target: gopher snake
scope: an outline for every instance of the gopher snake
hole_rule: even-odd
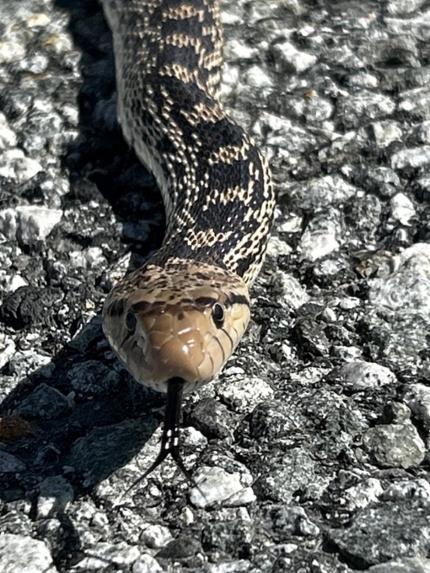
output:
[[[241,339],[250,318],[249,288],[262,265],[274,208],[274,197],[267,164],[253,142],[235,122],[228,118],[218,98],[222,61],[222,36],[218,0],[103,0],[104,10],[113,34],[118,98],[118,116],[125,137],[140,159],[154,175],[163,196],[167,218],[167,228],[162,246],[146,264],[120,281],[108,296],[103,309],[103,329],[113,349],[137,381],[168,394],[161,453],[146,475],[170,453],[181,466],[178,447],[180,410],[182,394],[213,378],[221,369]]]

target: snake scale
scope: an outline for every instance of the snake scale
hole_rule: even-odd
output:
[[[105,13],[113,35],[117,88],[118,116],[124,136],[141,161],[153,174],[162,193],[166,212],[166,231],[161,248],[141,267],[118,282],[108,296],[103,309],[103,329],[116,354],[137,381],[167,394],[166,414],[160,454],[141,480],[170,453],[184,471],[179,452],[179,424],[182,395],[215,377],[233,352],[248,325],[250,314],[249,288],[260,270],[265,252],[275,204],[268,165],[261,153],[244,130],[228,117],[219,99],[222,59],[222,33],[219,2],[215,0],[102,0]]]

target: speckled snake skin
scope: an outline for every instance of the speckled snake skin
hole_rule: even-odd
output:
[[[119,119],[124,135],[141,160],[153,173],[163,194],[167,217],[167,229],[161,249],[141,268],[118,283],[109,295],[104,308],[104,332],[122,361],[137,380],[160,391],[167,391],[168,379],[179,378],[184,381],[186,391],[214,377],[234,350],[249,322],[249,286],[257,275],[263,260],[274,208],[274,198],[267,164],[252,140],[226,114],[217,96],[221,74],[222,56],[222,35],[218,2],[214,0],[104,0],[104,9],[113,34],[116,68]]]

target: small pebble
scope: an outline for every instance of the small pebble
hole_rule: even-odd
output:
[[[193,505],[200,508],[205,508],[214,504],[223,504],[227,506],[238,506],[253,502],[256,498],[252,488],[242,483],[243,477],[238,472],[230,473],[219,467],[214,467],[202,466],[194,478],[197,485],[190,490],[190,500]],[[246,479],[248,483],[253,480]]]
[[[260,378],[244,376],[236,379],[236,377],[228,378],[224,381],[218,384],[216,389],[218,396],[234,410],[241,413],[250,413],[259,403],[274,396],[274,390],[268,382]]]
[[[311,222],[305,230],[300,241],[300,250],[304,258],[312,262],[324,257],[333,252],[338,250],[340,246],[338,239],[339,231],[338,227],[334,221],[329,220],[318,217]]]
[[[124,542],[115,543],[99,542],[90,550],[87,551],[89,555],[84,557],[73,567],[73,571],[103,571],[108,563],[117,567],[124,569],[131,566],[139,558],[140,554],[139,549],[135,546],[131,546]]]
[[[391,208],[391,217],[398,222],[403,225],[410,225],[412,219],[416,216],[416,212],[413,204],[411,200],[403,193],[399,193],[392,197],[390,204]]]
[[[419,147],[404,149],[393,154],[391,158],[391,165],[393,169],[403,169],[408,167],[415,168],[423,167],[430,164],[430,145],[424,145]]]
[[[274,45],[273,50],[275,57],[282,63],[293,70],[295,73],[299,73],[303,72],[314,65],[317,60],[317,56],[298,50],[290,41],[283,41],[285,42],[278,43]]]
[[[363,390],[367,388],[379,388],[388,385],[394,385],[396,381],[396,377],[388,368],[378,364],[364,361],[353,361],[346,364],[340,369],[339,373],[346,385],[351,387],[356,390]]]
[[[143,554],[137,559],[133,565],[132,573],[163,573],[164,569],[158,563],[155,558],[148,554]]]
[[[20,149],[14,148],[4,151],[0,158],[0,176],[4,177],[7,179],[16,180],[17,183],[23,183],[29,180],[42,170],[40,163],[33,159],[25,156],[24,152]],[[33,209],[40,209],[36,206],[29,206]]]
[[[172,536],[169,529],[165,526],[159,525],[154,524],[144,528],[140,536],[140,540],[148,547],[152,549],[158,549],[165,546],[172,540]]]
[[[426,447],[414,426],[410,423],[396,424],[379,425],[370,429],[364,434],[363,439],[364,446],[374,459],[377,464],[382,467],[395,467],[408,468],[420,465],[424,459],[426,452]]]
[[[21,535],[5,534],[0,535],[0,570],[6,573],[55,573],[57,570],[53,563],[53,559],[47,545],[42,541]]]

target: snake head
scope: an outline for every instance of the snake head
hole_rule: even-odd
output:
[[[250,316],[250,308],[248,288],[240,276],[219,267],[204,263],[176,259],[172,259],[162,266],[148,264],[125,278],[108,296],[103,309],[103,329],[111,345],[126,367],[136,380],[159,391],[166,391],[168,379],[180,377],[186,382],[185,391],[191,390],[194,386],[207,382],[216,376],[235,349],[247,327]]]

